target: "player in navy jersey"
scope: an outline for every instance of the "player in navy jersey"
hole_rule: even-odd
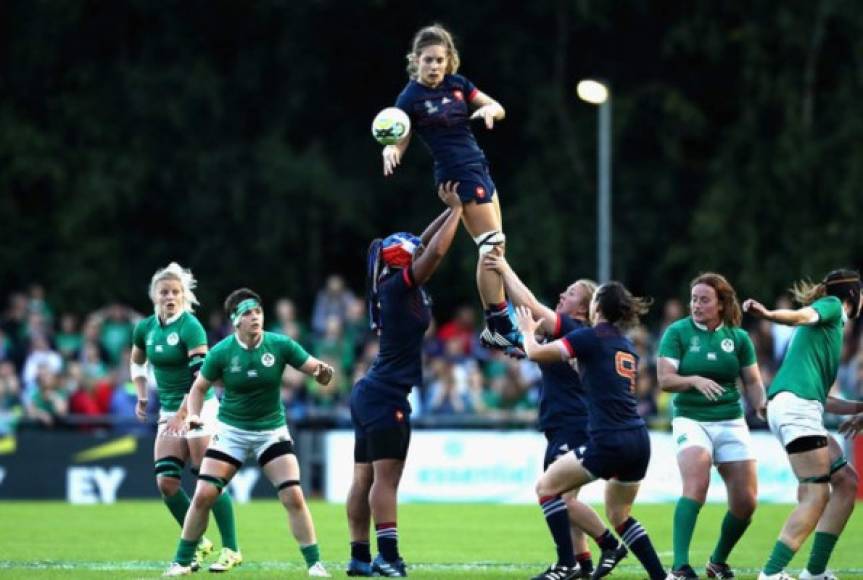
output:
[[[398,550],[396,519],[397,509],[397,490],[409,446],[411,408],[407,398],[412,388],[422,382],[422,340],[431,320],[430,300],[423,287],[435,271],[450,247],[462,215],[462,204],[457,193],[458,183],[441,184],[438,197],[449,207],[430,224],[420,238],[401,232],[372,242],[369,250],[367,283],[368,303],[372,327],[380,336],[379,354],[365,376],[357,382],[351,394],[350,409],[355,432],[354,471],[347,502],[347,511],[351,541],[351,559],[346,573],[350,576],[376,576],[397,577],[406,576],[406,568]],[[369,529],[372,518],[375,524],[379,555],[371,562]]]
[[[606,480],[605,509],[609,522],[615,527],[623,545],[606,529],[575,513],[576,523],[596,539],[603,553],[591,578],[598,579],[608,574],[627,553],[627,548],[635,553],[652,580],[663,580],[666,574],[646,532],[630,514],[640,483],[646,472],[650,457],[650,442],[645,423],[638,413],[634,391],[637,377],[638,359],[633,344],[623,333],[623,329],[638,322],[638,317],[647,311],[647,301],[632,296],[619,282],[608,282],[597,289],[590,303],[590,320],[593,326],[574,330],[560,339],[544,345],[538,344],[534,336],[540,324],[527,307],[518,307],[518,318],[527,357],[539,363],[554,363],[577,358],[580,376],[588,396],[589,440],[586,446],[563,456],[553,463],[537,482],[536,491],[558,551],[559,560],[566,552],[560,549],[569,542],[569,527],[561,495],[600,478]],[[552,580],[571,578],[578,572],[560,561],[535,579]]]
[[[558,458],[588,443],[588,417],[586,393],[572,360],[539,364],[542,376],[539,406],[539,427],[548,441],[544,462],[544,470]],[[531,291],[520,279],[500,252],[496,251],[487,255],[483,265],[500,273],[503,279],[506,291],[513,303],[518,306],[526,306],[539,321],[539,329],[549,340],[558,339],[570,332],[588,325],[589,304],[597,285],[594,281],[584,279],[576,280],[561,293],[555,311],[539,302]],[[578,573],[572,577],[590,578],[593,566],[586,537],[581,528],[571,522],[570,529],[572,541],[562,546],[558,565],[567,567],[567,574],[577,567]],[[577,491],[563,494],[563,500],[569,512],[593,519],[595,528],[603,524],[593,509],[577,500]]]
[[[460,58],[450,33],[440,25],[433,25],[420,30],[414,37],[411,50],[407,56],[410,81],[397,99],[395,106],[405,111],[411,120],[412,132],[395,145],[388,145],[382,151],[384,176],[391,175],[399,164],[413,133],[417,133],[428,148],[434,160],[434,177],[437,185],[450,181],[459,183],[458,194],[464,205],[463,223],[478,247],[480,259],[477,265],[477,285],[485,313],[486,325],[480,338],[486,346],[510,350],[520,344],[520,336],[509,317],[501,275],[482,267],[481,258],[496,247],[503,247],[505,240],[498,194],[491,178],[487,159],[477,143],[470,126],[471,119],[482,119],[487,129],[492,129],[495,121],[503,119],[506,113],[500,103],[476,88],[474,84],[463,76],[457,74]]]

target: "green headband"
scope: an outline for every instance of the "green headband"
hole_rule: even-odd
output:
[[[236,307],[231,315],[231,321],[234,327],[238,326],[242,315],[248,311],[260,306],[259,302],[253,298],[248,298],[248,299],[241,301]]]

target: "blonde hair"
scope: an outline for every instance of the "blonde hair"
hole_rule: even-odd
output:
[[[171,262],[169,265],[156,271],[151,280],[149,290],[149,295],[155,306],[156,302],[156,287],[159,282],[166,280],[175,280],[180,282],[183,290],[183,310],[190,312],[194,312],[194,306],[198,306],[199,303],[193,291],[197,287],[197,282],[191,271],[182,267],[177,262]]]
[[[809,280],[800,280],[793,283],[789,290],[792,296],[793,300],[804,306],[806,306],[827,295],[825,283],[815,283]]]
[[[734,289],[725,277],[720,274],[711,272],[708,272],[700,274],[690,282],[690,290],[699,284],[703,284],[713,288],[717,296],[718,301],[722,306],[722,320],[727,326],[736,327],[740,326],[742,319],[742,313],[738,298]]]
[[[574,282],[575,285],[584,287],[588,291],[587,304],[589,307],[589,303],[592,298],[594,293],[596,292],[597,286],[596,282],[590,279],[579,279]]]
[[[410,79],[414,80],[418,77],[419,56],[426,47],[439,45],[445,47],[447,54],[447,61],[446,74],[456,74],[460,65],[460,58],[451,33],[440,24],[436,23],[418,30],[413,39],[411,51],[406,54],[407,64],[407,71]]]

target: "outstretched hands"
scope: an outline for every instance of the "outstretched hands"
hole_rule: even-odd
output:
[[[448,181],[440,184],[438,190],[438,196],[444,204],[451,208],[462,207],[462,202],[457,193],[459,182]]]
[[[490,103],[482,106],[475,110],[469,119],[483,119],[486,127],[489,130],[493,129],[498,106],[494,103]]]
[[[769,310],[762,304],[756,300],[750,298],[745,300],[742,305],[743,312],[747,312],[759,318],[765,318]]]

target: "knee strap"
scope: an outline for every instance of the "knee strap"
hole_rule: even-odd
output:
[[[848,465],[848,461],[846,457],[842,455],[833,462],[830,467],[830,476],[831,476],[838,471],[847,465]]]
[[[830,475],[828,474],[817,476],[812,476],[799,479],[799,483],[804,484],[828,484],[830,480]]]
[[[286,480],[277,486],[277,491],[280,491],[287,488],[300,485],[300,481],[298,480]]]
[[[203,481],[211,484],[217,488],[221,492],[228,483],[226,479],[205,474],[202,474],[198,476],[199,481]]]
[[[154,468],[154,472],[157,477],[168,477],[178,479],[182,479],[182,471],[184,467],[184,461],[177,457],[173,456],[166,456],[155,461]]]
[[[495,248],[504,244],[506,238],[504,234],[496,229],[479,235],[473,238],[476,244],[477,244],[479,253],[481,257],[495,249]]]

